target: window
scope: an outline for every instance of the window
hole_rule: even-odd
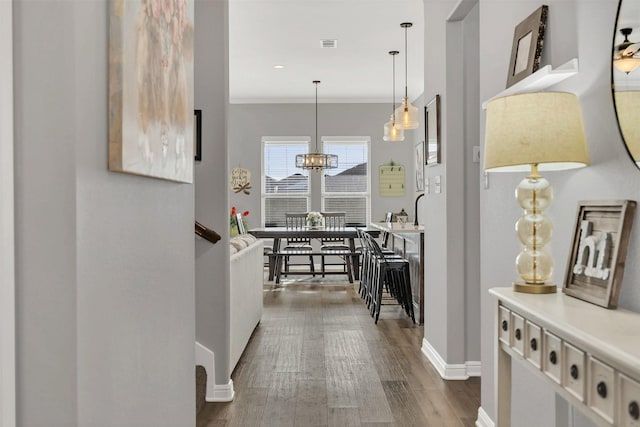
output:
[[[325,170],[322,181],[322,210],[328,212],[346,212],[346,225],[367,225],[370,220],[370,192],[369,151],[369,138],[360,137],[352,138],[332,138],[323,138],[323,148],[324,152],[338,155],[339,168],[335,169]]]
[[[264,227],[285,226],[285,212],[308,212],[310,204],[310,189],[308,172],[295,167],[295,157],[299,154],[304,154],[308,152],[308,138],[263,138],[262,211],[262,221]]]

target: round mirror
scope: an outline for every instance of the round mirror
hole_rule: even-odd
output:
[[[615,32],[613,40],[612,77],[612,86],[614,102],[620,131],[630,156],[636,165],[640,168],[640,0],[620,0],[618,9]]]

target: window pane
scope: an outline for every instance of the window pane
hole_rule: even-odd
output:
[[[264,211],[265,219],[265,227],[282,226],[286,226],[285,219],[285,213],[307,212],[307,197],[265,197],[265,207]]]
[[[322,192],[323,200],[323,210],[329,212],[346,212],[346,224],[353,226],[367,225],[370,207],[369,188],[368,141],[343,141],[323,142],[324,152],[339,155],[339,168],[326,171],[324,176]]]
[[[295,167],[295,155],[307,153],[308,143],[288,143],[268,142],[264,144],[264,190],[265,194],[284,193],[305,193],[309,191],[309,180],[307,172]]]
[[[346,223],[350,226],[362,226],[366,225],[368,202],[367,204],[368,198],[364,196],[360,197],[333,197],[325,196],[324,201],[324,211],[329,212],[346,212]]]
[[[339,168],[326,171],[324,183],[324,192],[341,193],[339,192],[350,193],[359,192],[366,193],[368,190],[368,167],[367,163],[368,153],[367,154],[368,144],[365,142],[341,143],[326,142],[323,144],[325,153],[337,154],[339,159]]]
[[[309,179],[308,172],[295,167],[295,161],[296,155],[308,153],[308,142],[299,142],[265,141],[264,146],[264,162],[263,189],[264,209],[262,213],[265,226],[285,226],[285,212],[306,212],[309,202]]]
[[[309,191],[308,177],[298,172],[279,180],[275,179],[270,176],[265,176],[265,194],[274,194],[305,193]]]

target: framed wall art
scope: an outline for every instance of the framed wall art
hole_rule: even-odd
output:
[[[169,0],[165,1],[135,0],[114,0],[109,2],[109,170],[187,183],[193,182],[194,134],[194,69],[193,65],[194,35],[194,0]]]
[[[415,145],[415,167],[416,189],[418,191],[424,191],[424,167],[425,163],[424,156],[424,152],[425,142],[421,141]]]
[[[548,6],[544,5],[535,11],[519,24],[515,27],[507,82],[507,88],[535,72],[539,69],[544,39],[548,10]]]
[[[426,163],[428,166],[440,164],[442,160],[441,147],[441,130],[440,95],[436,95],[425,107],[425,142],[427,150],[426,157]]]
[[[399,197],[405,195],[405,166],[392,161],[387,164],[379,165],[379,194],[383,197]]]
[[[599,201],[579,202],[572,244],[566,271],[563,291],[568,295],[608,308],[616,308],[624,270],[631,228],[637,202],[629,200],[621,201]]]

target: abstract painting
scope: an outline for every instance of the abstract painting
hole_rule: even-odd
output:
[[[193,182],[194,113],[193,42],[194,34],[193,17],[194,11],[193,0],[114,0],[110,3],[109,42],[109,170],[187,183]]]

